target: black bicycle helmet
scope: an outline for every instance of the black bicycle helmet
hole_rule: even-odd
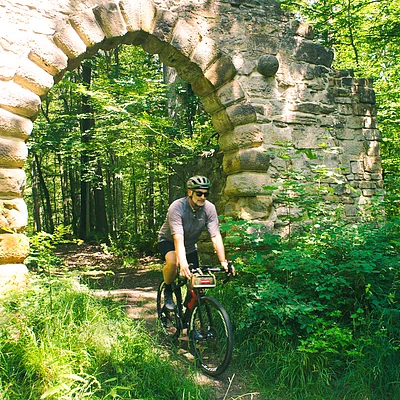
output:
[[[198,189],[210,189],[211,184],[210,180],[206,177],[197,175],[190,178],[187,183],[187,188],[191,190]]]

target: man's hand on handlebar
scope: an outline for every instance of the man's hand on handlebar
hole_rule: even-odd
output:
[[[226,260],[221,262],[221,266],[223,267],[226,272],[228,276],[235,276],[235,269],[232,263],[233,262],[229,262]]]
[[[187,264],[185,265],[181,265],[180,268],[180,276],[185,278],[190,279],[192,275],[191,270],[190,272],[189,265]]]

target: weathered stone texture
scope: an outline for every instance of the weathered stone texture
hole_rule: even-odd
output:
[[[335,71],[331,69],[333,53],[314,40],[312,27],[298,22],[280,9],[279,3],[273,0],[77,0],[72,2],[61,0],[26,0],[22,3],[6,1],[0,9],[1,26],[0,31],[0,228],[5,232],[22,232],[26,223],[26,210],[22,198],[26,178],[22,168],[26,158],[25,140],[29,137],[43,97],[67,70],[77,67],[83,59],[91,56],[101,49],[110,49],[121,43],[138,45],[151,54],[158,54],[162,62],[176,69],[181,78],[190,83],[194,92],[201,98],[205,110],[210,113],[215,130],[220,134],[220,148],[224,153],[221,176],[227,175],[224,195],[220,197],[226,213],[260,221],[268,229],[284,232],[287,227],[281,219],[287,209],[265,193],[265,186],[282,179],[288,162],[282,156],[290,146],[291,165],[310,178],[317,162],[335,171],[342,171],[342,184],[326,181],[333,189],[332,201],[340,200],[346,207],[346,215],[351,217],[383,187],[379,143],[382,139],[377,126],[375,95],[371,79],[355,79],[352,71]],[[19,266],[27,253],[27,244],[24,235],[7,233],[0,241],[0,278],[7,267],[13,275],[11,265]],[[318,160],[310,159],[305,154],[315,154]]]
[[[22,169],[16,168],[0,168],[0,198],[17,197],[22,197],[26,182],[26,178],[25,173]]]
[[[27,139],[31,133],[33,127],[33,123],[30,119],[22,117],[7,111],[0,108],[0,135],[6,136],[10,136],[20,138]]]
[[[9,264],[13,263],[18,264],[23,262],[29,253],[29,240],[25,235],[21,234],[12,234],[7,233],[3,234],[0,234],[0,264]]]
[[[23,232],[26,226],[28,218],[28,214],[27,207],[23,199],[19,198],[15,198],[13,199],[5,200],[0,200],[0,232]]]
[[[13,167],[23,167],[25,163],[27,156],[27,147],[24,141],[20,139],[16,138],[8,137],[4,137],[0,136],[0,166]]]
[[[153,27],[156,13],[156,7],[152,1],[142,0],[122,0],[120,3],[121,10],[127,25],[127,29],[133,32],[137,31],[142,30],[146,32],[151,32]]]
[[[38,113],[41,101],[38,95],[34,93],[29,90],[23,88],[19,85],[13,82],[0,82],[0,107],[17,114],[22,116],[29,117],[35,117]]]

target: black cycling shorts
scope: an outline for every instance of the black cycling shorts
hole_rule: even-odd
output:
[[[159,242],[159,250],[165,261],[165,258],[166,254],[171,251],[175,251],[174,243],[167,241],[163,241]],[[187,262],[194,265],[194,267],[198,267],[199,265],[199,261],[198,254],[197,250],[186,255],[187,261]]]

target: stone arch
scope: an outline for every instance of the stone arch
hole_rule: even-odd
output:
[[[27,270],[23,264],[29,248],[24,232],[27,221],[27,212],[23,197],[25,176],[22,170],[27,154],[25,142],[29,136],[43,96],[61,79],[67,70],[76,68],[83,59],[93,56],[100,49],[112,48],[121,43],[142,46],[147,53],[159,54],[162,62],[174,68],[200,98],[220,137],[220,147],[224,154],[223,166],[227,176],[225,191],[228,200],[224,211],[244,218],[258,219],[271,229],[279,226],[279,209],[262,189],[279,176],[281,166],[278,161],[269,155],[279,141],[291,140],[298,148],[318,150],[317,137],[327,136],[332,145],[341,146],[344,151],[328,160],[332,167],[344,167],[344,179],[359,193],[355,195],[344,187],[334,186],[336,193],[347,204],[349,214],[367,197],[373,195],[382,183],[379,159],[379,134],[377,130],[374,93],[368,80],[354,80],[350,72],[331,70],[332,52],[314,41],[311,27],[298,23],[290,14],[283,12],[275,0],[195,0],[69,0],[43,0],[41,9],[33,0],[29,9],[19,5],[10,6],[10,11],[16,11],[18,24],[9,27],[23,33],[20,40],[0,33],[0,49],[5,57],[0,70],[0,276],[9,277]],[[295,160],[298,168],[309,168],[308,162],[304,157]],[[23,16],[29,19],[31,26],[23,27]]]

